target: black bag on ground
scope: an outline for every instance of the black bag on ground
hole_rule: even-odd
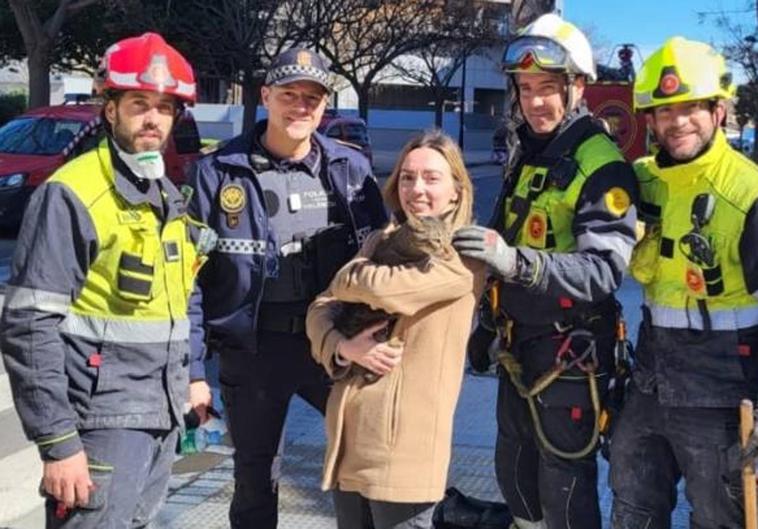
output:
[[[433,515],[434,529],[507,529],[513,523],[513,518],[508,507],[505,503],[485,501],[466,496],[453,486],[446,490],[444,499],[436,506]]]

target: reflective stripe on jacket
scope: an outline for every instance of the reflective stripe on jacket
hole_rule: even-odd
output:
[[[498,230],[505,231],[516,221],[514,202],[529,203],[526,218],[513,243],[519,251],[519,273],[515,281],[502,283],[501,306],[516,322],[531,325],[544,325],[572,320],[575,316],[585,314],[608,299],[620,285],[634,245],[638,195],[636,182],[631,166],[624,161],[617,146],[595,125],[583,125],[586,132],[576,138],[568,153],[560,159],[559,177],[550,176],[556,166],[545,166],[542,147],[530,152],[529,139],[524,127],[520,131],[520,138],[525,151],[516,163],[513,184],[506,183],[492,223]],[[574,123],[593,118],[584,113]],[[530,196],[530,189],[540,188],[539,192]]]
[[[275,235],[269,221],[263,192],[251,162],[250,154],[255,148],[255,137],[266,129],[266,121],[260,121],[251,133],[232,139],[226,146],[198,161],[189,182],[195,191],[189,207],[192,215],[216,230],[219,235],[219,248],[203,271],[191,299],[190,316],[192,321],[191,342],[193,350],[191,372],[192,378],[204,378],[205,331],[211,331],[216,342],[221,342],[223,347],[254,351],[256,347],[256,333],[259,309],[266,280],[278,276],[278,254]],[[388,222],[380,192],[368,161],[363,154],[316,133],[312,136],[322,152],[322,176],[324,183],[334,194],[340,222],[345,224],[351,238],[343,243],[354,253],[369,233]],[[221,203],[221,194],[230,187],[239,190],[244,199],[233,224]]]
[[[15,402],[27,435],[38,443],[44,457],[60,458],[75,452],[80,446],[75,430],[94,428],[168,429],[181,424],[188,383],[189,325],[186,306],[196,272],[204,259],[197,255],[194,242],[195,225],[185,214],[184,198],[167,179],[151,183],[159,208],[114,168],[107,139],[94,150],[65,165],[34,194],[21,229],[2,319],[2,351],[13,389]]]
[[[746,287],[739,249],[740,238],[748,212],[758,197],[758,168],[732,150],[723,133],[719,130],[710,149],[692,162],[661,168],[652,157],[640,159],[635,166],[639,178],[643,208],[646,213],[647,233],[634,255],[634,260],[630,269],[635,278],[644,285],[646,303],[652,311],[652,324],[661,327],[682,328],[702,330],[705,326],[696,302],[702,299],[713,320],[712,324],[716,330],[733,330],[758,325],[758,301]],[[691,259],[694,248],[686,236],[693,231],[692,212],[695,199],[700,195],[712,196],[713,204],[704,226],[699,230],[703,243],[710,246],[714,259],[711,265]]]
[[[688,163],[660,166],[658,158],[648,157],[639,160],[635,165],[641,188],[641,208],[646,224],[646,235],[635,249],[630,268],[635,278],[643,284],[645,299],[645,316],[638,340],[635,380],[644,392],[656,391],[662,404],[677,406],[725,407],[737,406],[742,398],[756,398],[758,391],[758,303],[756,296],[758,277],[755,254],[758,247],[758,226],[754,220],[758,195],[758,167],[729,146],[722,131],[718,130],[709,150]]]

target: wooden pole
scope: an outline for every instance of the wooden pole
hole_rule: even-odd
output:
[[[756,486],[755,465],[752,459],[742,467],[742,469],[745,521],[745,529],[758,529],[758,519],[756,511],[758,503],[756,492]],[[748,442],[753,432],[754,426],[754,422],[753,405],[752,401],[746,399],[741,402],[740,409],[740,438],[743,449],[747,447]]]

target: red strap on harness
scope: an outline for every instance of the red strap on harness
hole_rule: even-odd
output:
[[[91,367],[100,367],[102,363],[102,355],[98,353],[94,353],[88,357],[88,366]]]
[[[559,304],[562,309],[569,309],[573,307],[573,302],[570,298],[566,297],[560,297],[558,301],[559,301]]]
[[[747,344],[738,344],[738,352],[739,356],[747,357],[751,356],[751,346]]]

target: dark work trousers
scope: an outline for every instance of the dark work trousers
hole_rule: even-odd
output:
[[[258,332],[258,352],[231,350],[221,351],[219,376],[223,401],[231,437],[234,445],[235,487],[229,515],[232,529],[276,529],[278,517],[278,485],[283,427],[291,397],[296,393],[323,414],[330,387],[327,376],[321,367],[312,359],[309,342],[305,334]]]
[[[60,518],[56,514],[57,502],[50,497],[46,502],[46,529],[127,529],[146,528],[157,515],[164,501],[173,462],[178,433],[177,429],[167,432],[120,429],[100,429],[79,432],[88,459],[90,476],[95,488],[90,492],[90,501],[86,508],[76,508]]]
[[[501,366],[497,406],[498,432],[495,455],[495,468],[500,489],[514,516],[533,522],[544,520],[550,529],[600,529],[601,525],[597,491],[597,444],[585,457],[578,459],[565,459],[547,451],[537,437],[527,401],[519,395],[508,375]],[[554,382],[535,398],[542,427],[548,440],[559,450],[570,452],[581,451],[590,442],[596,417],[592,407],[586,374],[577,369],[571,369],[561,378]],[[520,340],[517,335],[511,350],[522,365],[524,383],[529,386],[555,363],[555,355],[563,339],[556,332],[544,329],[523,332]],[[603,334],[595,336],[598,359],[600,363],[596,376],[601,403],[605,400],[612,360],[614,340],[610,327]],[[578,352],[588,345],[577,340],[574,347]]]
[[[739,413],[737,408],[698,408],[670,407],[659,404],[656,394],[644,394],[634,387],[619,419],[611,447],[611,486],[613,490],[612,527],[616,529],[669,529],[671,525],[671,512],[675,509],[677,498],[677,483],[681,477],[685,477],[685,494],[691,506],[690,527],[694,529],[735,529],[743,527],[742,490],[739,466],[738,429]]]
[[[371,500],[364,497],[358,493],[335,490],[333,495],[338,529],[433,529],[432,518],[435,502],[412,503],[390,502]]]

